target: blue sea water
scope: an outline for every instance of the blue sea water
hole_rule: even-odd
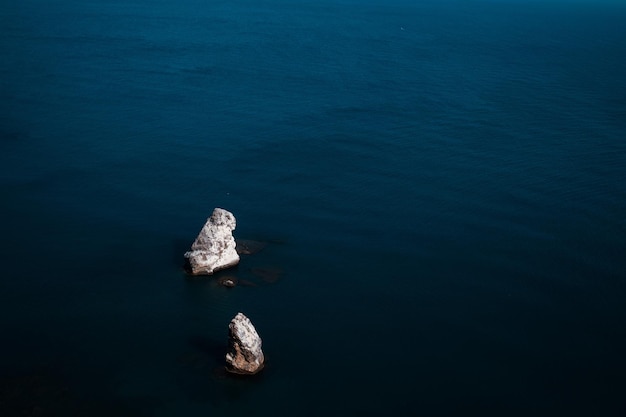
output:
[[[0,416],[204,416],[208,415],[367,416],[624,416],[626,409],[626,6],[622,2],[491,0],[290,1],[286,0],[2,0],[0,7],[0,221],[2,273],[0,280]],[[236,238],[268,242],[268,247],[220,275],[234,275],[246,284],[226,290],[213,278],[190,279],[184,274],[182,256],[215,206],[226,208],[237,216]],[[268,367],[250,380],[223,374],[228,322],[239,310],[251,318],[263,340]]]

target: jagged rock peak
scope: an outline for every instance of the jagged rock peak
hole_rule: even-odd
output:
[[[215,208],[212,214],[207,220],[191,247],[190,251],[186,252],[184,256],[187,260],[189,272],[194,275],[211,275],[216,271],[236,265],[239,261],[239,256],[236,250],[236,243],[232,233],[236,226],[236,219],[232,213],[221,208]]]
[[[229,351],[226,355],[227,369],[228,371],[239,374],[255,374],[263,369],[265,359],[261,348],[262,341],[251,321],[242,313],[238,313],[231,321],[229,325]]]

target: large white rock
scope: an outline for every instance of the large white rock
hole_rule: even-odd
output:
[[[263,368],[264,364],[264,355],[261,348],[262,341],[250,320],[243,313],[238,313],[231,321],[229,325],[229,351],[226,355],[227,367],[228,371],[240,374],[255,374]]]
[[[195,275],[210,275],[217,271],[237,264],[240,258],[236,250],[236,243],[232,233],[236,226],[236,221],[234,215],[229,211],[219,208],[215,208],[212,214],[208,219],[191,247],[191,250],[185,253],[184,256],[188,261],[190,272]]]

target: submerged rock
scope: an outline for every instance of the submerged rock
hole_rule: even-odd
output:
[[[264,365],[264,355],[261,348],[262,341],[251,322],[244,314],[238,313],[231,321],[229,325],[229,351],[226,355],[227,369],[230,372],[240,374],[255,374],[262,370]]]
[[[232,276],[226,276],[224,277],[223,277],[218,280],[219,284],[225,287],[230,288],[237,286],[238,280],[236,277]]]
[[[242,255],[249,255],[257,253],[264,249],[268,244],[265,242],[251,240],[241,239],[236,239],[237,246],[237,250],[238,254]]]
[[[232,233],[236,226],[236,221],[234,215],[228,211],[220,208],[215,208],[212,214],[208,219],[191,247],[191,250],[185,253],[184,256],[187,260],[189,272],[194,275],[211,275],[216,271],[236,265],[239,261],[239,256],[236,250],[236,243]]]

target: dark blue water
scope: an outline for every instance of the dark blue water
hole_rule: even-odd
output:
[[[0,416],[205,416],[209,415],[370,416],[621,416],[626,415],[626,43],[626,7],[619,2],[565,1],[424,1],[150,0],[3,0],[0,9],[0,217],[2,274],[0,280]],[[236,237],[270,242],[262,252],[244,258],[229,274],[249,283],[230,290],[219,286],[214,278],[188,280],[182,269],[182,256],[215,206],[227,208],[238,218]],[[239,310],[251,317],[263,339],[268,368],[252,380],[227,377],[221,371],[229,321]]]

